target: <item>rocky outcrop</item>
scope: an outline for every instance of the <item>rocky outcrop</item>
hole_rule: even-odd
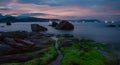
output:
[[[15,38],[23,39],[27,37],[28,37],[28,32],[21,31],[18,31],[14,32],[5,32],[1,33],[1,37],[4,38],[4,37]]]
[[[51,46],[52,42],[46,38],[53,36],[53,34],[42,33],[41,31],[41,33],[33,32],[21,32],[23,33],[19,32],[2,32],[0,35],[0,64],[3,63],[16,62],[20,62],[29,60],[39,56],[45,52],[46,51],[41,51],[45,49],[47,50],[47,48]],[[22,39],[20,35],[23,34],[21,35],[25,34],[25,36],[26,37],[22,36]]]
[[[48,29],[44,27],[37,24],[31,24],[31,29],[34,33],[35,32],[47,31]]]
[[[116,25],[115,24],[112,24],[108,25],[108,27],[116,27]]]
[[[29,53],[19,54],[8,55],[0,56],[0,64],[7,63],[18,63],[16,62],[20,63],[18,62],[24,62],[34,59],[32,58],[37,58],[42,56],[43,53],[47,51],[47,49],[43,49],[45,50],[41,50]]]
[[[10,47],[10,46],[3,43],[1,43],[0,46],[0,56],[13,53],[14,52],[14,48]],[[13,52],[12,53],[12,51],[13,51]]]
[[[74,28],[73,24],[72,24],[66,20],[61,21],[57,26],[56,24],[56,29],[63,30],[73,30]]]
[[[6,25],[10,26],[11,24],[12,26],[11,22],[6,22]]]

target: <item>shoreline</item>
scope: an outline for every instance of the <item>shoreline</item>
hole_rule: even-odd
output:
[[[62,40],[61,41],[67,40],[67,39],[71,38],[70,40],[73,41],[73,40],[79,40],[75,38],[72,35],[64,36],[63,34],[61,37],[60,35],[50,34],[49,33],[44,33],[43,35],[42,33],[33,33],[33,32],[27,32],[27,35],[29,33],[29,35],[33,35],[33,38],[32,39],[34,39],[34,36],[37,35],[36,38],[40,39],[40,38],[48,39],[49,41],[52,40],[54,42],[54,40],[51,39],[50,37],[52,37],[52,36],[57,36],[59,39],[60,40],[61,38],[66,38]],[[98,44],[99,47],[102,49],[103,49],[104,52],[104,48],[108,48],[106,46],[100,43],[100,45]],[[80,40],[83,40],[84,42],[87,42],[87,40],[86,39],[80,39]],[[97,44],[98,43],[92,40],[88,40],[88,42],[91,41],[95,42]],[[22,33],[22,34],[26,33],[25,30],[24,33]],[[29,38],[28,39],[26,38],[26,39],[24,38],[26,40],[27,39],[27,40],[29,40]],[[6,32],[6,33],[9,33],[9,32]],[[17,34],[19,36],[19,34]],[[40,36],[39,38],[38,36]],[[51,45],[50,43],[49,45]],[[73,40],[72,40],[73,37]],[[113,55],[113,54],[110,54]],[[9,36],[9,34],[8,35]],[[109,50],[107,49],[107,50]],[[55,55],[57,55],[55,54]],[[54,57],[54,58],[56,58]],[[3,32],[4,33],[4,32]],[[13,32],[12,32],[13,33]],[[21,34],[21,33],[20,34]],[[41,35],[41,36],[40,35]],[[28,36],[29,37],[29,36]],[[14,37],[13,37],[14,38]],[[74,43],[74,42],[73,42]],[[102,46],[101,45],[102,45]],[[104,47],[105,46],[105,47]],[[47,48],[47,47],[46,47]],[[72,47],[71,48],[72,48]],[[94,49],[95,50],[95,49]],[[62,50],[61,50],[62,51]],[[114,58],[114,57],[113,57]],[[52,60],[51,61],[52,61]],[[4,64],[3,65],[4,65]]]

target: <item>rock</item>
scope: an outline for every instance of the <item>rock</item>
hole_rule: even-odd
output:
[[[108,25],[108,27],[116,27],[116,25],[115,24],[112,24]]]
[[[17,43],[14,39],[10,38],[5,38],[4,40],[6,44],[10,45],[11,47],[20,49],[24,48],[28,47],[20,43]]]
[[[0,57],[2,55],[11,54],[14,49],[8,45],[7,45],[3,43],[1,44],[0,45]]]
[[[44,27],[37,24],[31,24],[31,28],[33,32],[36,32],[47,31],[48,29]]]
[[[66,40],[60,43],[60,47],[68,47],[72,45],[72,42],[70,40]]]
[[[11,25],[11,22],[6,22],[6,25]]]
[[[37,39],[36,41],[39,41],[39,42],[35,42],[33,43],[34,42],[28,41],[29,40],[13,39],[13,38],[6,38],[4,39],[5,42],[4,42],[4,45],[6,45],[14,49],[11,50],[10,52],[8,52],[6,50],[10,50],[7,47],[3,47],[6,48],[6,50],[3,50],[1,49],[1,52],[7,52],[6,54],[19,54],[19,53],[33,52],[33,51],[36,51],[48,47],[52,43],[48,41],[42,40],[39,41],[39,39]],[[3,48],[2,45],[1,48]],[[36,43],[34,44],[34,43]],[[4,54],[5,54],[5,53]]]
[[[4,38],[1,34],[0,36],[0,41],[3,41],[4,39]]]
[[[19,43],[26,45],[30,47],[34,46],[34,43],[30,41],[27,40],[15,39],[16,42]]]
[[[0,27],[4,28],[6,26],[0,26]]]
[[[43,55],[46,50],[47,52],[47,49],[43,50],[41,50],[29,53],[19,54],[14,54],[10,55],[0,56],[0,64],[9,63],[15,63],[26,62],[35,58],[41,57],[42,55],[42,53]]]
[[[4,32],[0,35],[3,37],[16,38],[23,39],[27,37],[28,37],[28,32],[23,32],[18,31],[14,32]]]
[[[73,24],[72,24],[69,22],[65,20],[61,21],[56,27],[56,29],[63,30],[73,30],[74,28]]]
[[[26,32],[16,32],[14,33],[13,34],[14,38],[18,38],[23,39],[27,37],[28,37],[28,33]]]

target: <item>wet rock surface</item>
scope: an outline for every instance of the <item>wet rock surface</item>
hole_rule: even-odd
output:
[[[31,24],[31,28],[33,32],[36,32],[47,31],[48,29],[44,27],[39,25],[40,24]]]
[[[43,51],[42,50],[49,47],[52,43],[52,42],[47,39],[49,37],[53,35],[54,34],[41,33],[25,32],[2,32],[2,34],[0,36],[0,64],[2,63],[17,62],[23,62],[31,59],[37,56],[39,56],[43,53],[45,52]]]

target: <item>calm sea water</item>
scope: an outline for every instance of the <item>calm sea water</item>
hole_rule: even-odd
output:
[[[80,38],[82,37],[95,40],[96,41],[104,43],[112,43],[119,44],[120,42],[120,27],[115,27],[111,28],[106,26],[106,24],[102,23],[79,23],[77,22],[72,24],[76,27],[75,28],[73,31],[63,31],[57,30],[49,26],[48,27],[49,23],[47,22],[20,22],[18,23],[12,23],[12,25],[10,26],[6,26],[6,24],[4,23],[0,23],[0,31],[6,31],[4,32],[9,31],[26,31],[31,32],[31,25],[29,24],[38,24],[44,26],[48,28],[48,32],[47,30],[48,33],[61,34],[73,34],[75,37]]]

